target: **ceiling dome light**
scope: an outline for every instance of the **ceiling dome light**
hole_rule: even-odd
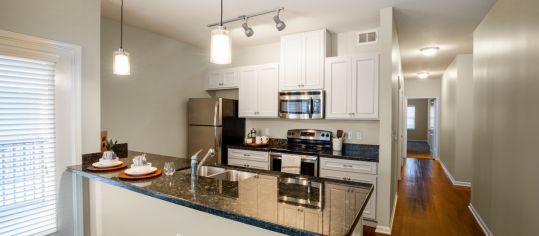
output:
[[[280,31],[284,30],[286,28],[286,24],[279,18],[279,14],[281,10],[277,10],[277,14],[273,17],[273,19],[276,25],[277,30]]]
[[[421,49],[420,48],[420,52],[425,56],[431,56],[435,55],[438,52],[440,48],[438,47],[426,47]]]
[[[254,35],[254,30],[250,27],[248,25],[248,18],[246,17],[244,17],[244,21],[242,25],[242,27],[244,30],[245,35],[248,37],[250,37]]]
[[[417,74],[418,78],[423,79],[425,79],[429,77],[430,73],[425,71],[421,72],[418,72]]]
[[[129,53],[124,50],[123,47],[123,0],[121,2],[121,31],[120,48],[116,51],[113,54],[113,74],[118,75],[130,75],[130,66]]]
[[[211,51],[210,62],[217,64],[231,64],[231,42],[230,33],[223,25],[222,17],[223,15],[223,0],[221,0],[221,14],[220,23],[218,28],[211,31]]]

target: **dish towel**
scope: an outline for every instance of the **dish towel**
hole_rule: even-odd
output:
[[[288,155],[284,154],[282,155],[281,172],[283,172],[293,174],[300,174],[301,166],[301,157],[296,155]]]

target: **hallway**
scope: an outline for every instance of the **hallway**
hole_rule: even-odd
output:
[[[401,236],[416,236],[427,235],[448,236],[457,235],[461,236],[468,235],[483,235],[480,227],[467,208],[470,201],[470,189],[465,187],[454,187],[446,176],[438,160],[431,160],[411,158],[407,158],[405,164],[403,171],[403,179],[399,182],[398,197],[398,202],[392,231],[392,235]],[[374,234],[371,229],[366,229],[365,235],[383,235],[381,234]]]

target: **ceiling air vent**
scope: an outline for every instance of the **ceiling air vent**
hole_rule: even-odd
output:
[[[377,41],[377,31],[376,31],[372,30],[374,31],[361,32],[357,33],[357,44],[360,45],[374,43],[378,42]]]

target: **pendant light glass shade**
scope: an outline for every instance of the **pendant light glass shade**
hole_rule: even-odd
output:
[[[119,49],[113,53],[113,73],[117,75],[130,75],[130,68],[129,53],[123,50],[123,48]]]
[[[211,53],[210,62],[217,64],[231,64],[231,45],[230,32],[223,26],[219,26],[219,27],[211,31]]]

